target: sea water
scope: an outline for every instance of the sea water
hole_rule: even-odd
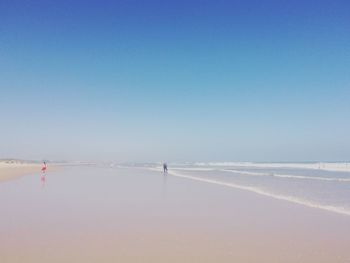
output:
[[[199,164],[183,164],[169,165],[169,174],[171,175],[213,184],[217,184],[253,192],[274,198],[307,206],[321,209],[350,216],[350,171],[344,168],[349,167],[346,163],[341,166],[334,164],[290,164],[272,164],[236,163],[201,163]],[[147,168],[150,169],[160,169],[160,167]]]

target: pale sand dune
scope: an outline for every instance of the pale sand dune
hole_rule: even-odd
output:
[[[20,161],[12,162],[0,161],[0,182],[11,180],[25,175],[37,172],[40,172],[40,164],[31,163],[19,162]]]

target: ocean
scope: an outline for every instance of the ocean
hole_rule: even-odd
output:
[[[273,198],[295,203],[306,206],[325,210],[350,216],[350,166],[346,163],[302,163],[296,164],[284,163],[275,164],[269,163],[265,164],[259,163],[196,163],[192,164],[179,164],[169,165],[169,175],[195,180],[199,182],[220,185],[252,192]],[[157,166],[151,167],[148,166],[144,168],[155,170],[159,169],[161,172],[161,167]]]

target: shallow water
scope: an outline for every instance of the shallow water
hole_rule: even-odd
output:
[[[338,172],[312,169],[288,168],[264,168],[231,166],[223,167],[203,166],[199,167],[186,165],[182,167],[180,166],[172,167],[175,174],[218,181],[220,183],[226,183],[244,189],[251,188],[252,191],[266,195],[271,197],[293,202],[303,205],[315,207],[333,212],[345,214],[350,216],[350,172]]]

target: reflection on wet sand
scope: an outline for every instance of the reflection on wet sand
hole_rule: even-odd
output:
[[[46,181],[46,175],[44,174],[42,174],[40,178],[42,189],[45,185]]]
[[[166,172],[164,172],[162,176],[163,177],[162,190],[162,197],[165,198],[166,198],[167,192],[167,183],[168,173]]]

